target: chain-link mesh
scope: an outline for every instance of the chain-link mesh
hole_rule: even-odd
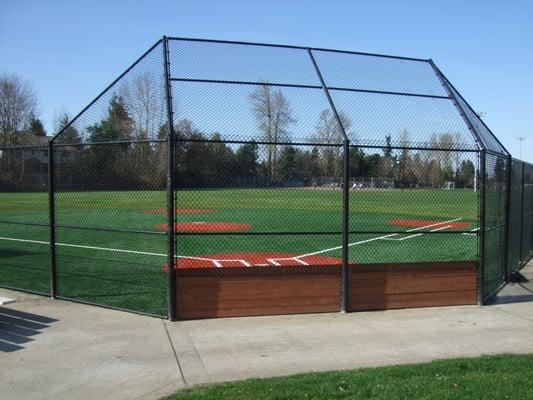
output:
[[[0,147],[0,285],[40,293],[49,293],[50,275],[49,261],[48,194],[48,169],[49,155],[47,146]],[[47,142],[46,138],[29,137],[24,139]]]
[[[533,252],[533,247],[532,243],[533,239],[533,165],[524,163],[523,186],[523,205],[522,209],[523,216],[521,242],[521,257],[522,265],[525,265],[531,257]]]
[[[509,214],[509,229],[508,250],[507,273],[509,274],[519,269],[521,264],[521,246],[522,242],[521,237],[522,233],[523,211],[523,182],[522,178],[523,174],[523,163],[518,160],[512,160],[511,169],[510,203]]]
[[[487,153],[485,156],[485,175],[484,179],[485,203],[484,247],[483,262],[483,297],[486,298],[495,293],[495,292],[505,280],[506,270],[506,226],[507,186],[509,162],[509,158]]]
[[[339,310],[347,303],[351,310],[446,304],[462,304],[475,302],[477,260],[482,256],[482,281],[477,283],[483,299],[495,293],[508,274],[518,269],[532,254],[533,167],[514,160],[510,178],[507,151],[430,60],[296,47],[194,40],[174,38],[158,42],[63,129],[53,140],[53,154],[49,154],[48,138],[40,146],[0,149],[0,213],[1,285],[48,293],[51,279],[59,297],[162,316],[176,312],[180,318]],[[480,174],[479,155],[486,150],[485,161]],[[176,310],[167,310],[175,290]],[[166,213],[174,198],[173,219]],[[55,251],[50,255],[50,242],[55,234]],[[48,181],[53,182],[53,196],[48,196]],[[52,175],[48,177],[48,164],[53,158]]]
[[[464,99],[455,89],[454,87],[450,85],[449,89],[453,96],[457,104],[459,110],[466,122],[473,136],[475,136],[479,146],[487,150],[504,155],[508,154],[506,150],[491,131],[482,120],[480,116],[476,113]]]
[[[167,314],[166,295],[166,274],[163,267],[166,260],[166,232],[158,229],[158,224],[165,223],[168,125],[166,121],[163,49],[159,43],[55,138],[54,145],[54,160],[57,293],[60,297],[163,316]]]

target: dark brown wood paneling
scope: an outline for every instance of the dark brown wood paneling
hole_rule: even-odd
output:
[[[470,304],[476,304],[476,275],[477,263],[473,261],[452,261],[448,262],[379,264],[350,265],[349,273],[348,310],[353,311],[435,306]]]
[[[177,284],[177,316],[181,319],[267,315],[322,312],[334,312],[340,310],[339,297],[340,286],[338,266],[316,267],[309,268],[303,267],[273,267],[226,268],[222,269],[214,268],[178,271]]]

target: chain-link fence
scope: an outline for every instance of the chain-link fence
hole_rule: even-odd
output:
[[[82,302],[161,316],[172,319],[463,304],[486,301],[531,256],[532,166],[511,160],[505,149],[431,60],[289,46],[168,38],[160,40],[44,146],[1,148],[0,205],[0,285]]]

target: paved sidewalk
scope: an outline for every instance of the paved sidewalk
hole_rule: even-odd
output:
[[[340,314],[325,314],[190,321],[171,323],[159,319],[61,301],[0,289],[0,296],[16,299],[16,303],[0,307],[0,391],[2,399],[157,399],[178,389],[202,383],[314,371],[428,361],[439,358],[504,353],[533,353],[533,282],[506,286],[495,305],[483,307],[467,306]],[[533,279],[533,263],[522,271],[525,276]]]

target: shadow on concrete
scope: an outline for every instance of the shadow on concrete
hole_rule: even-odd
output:
[[[34,340],[34,336],[38,335],[52,323],[58,320],[44,316],[15,310],[3,307],[0,307],[0,352],[11,352],[23,349],[25,344]]]
[[[521,279],[509,284],[498,294],[494,300],[493,304],[507,304],[514,303],[533,302],[533,282],[527,279]],[[522,275],[519,276],[523,277]]]

